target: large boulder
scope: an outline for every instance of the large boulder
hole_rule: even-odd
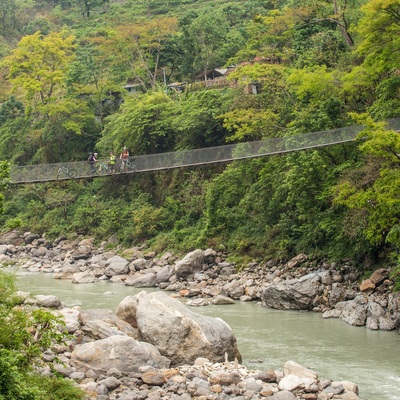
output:
[[[148,274],[137,273],[136,275],[130,276],[126,279],[125,284],[127,286],[131,286],[141,288],[146,288],[153,287],[155,286],[156,278],[156,274],[154,273],[146,273]]]
[[[367,314],[367,309],[368,305],[367,300],[363,295],[358,295],[352,300],[344,302],[337,303],[336,308],[341,310],[340,318],[346,322],[351,325],[359,326],[363,326],[366,324]]]
[[[399,325],[399,316],[397,312],[393,312],[393,303],[389,303],[384,299],[380,298],[377,296],[370,296],[367,306],[367,314],[366,327],[373,330],[392,330],[396,329]]]
[[[52,295],[37,295],[33,298],[36,300],[36,304],[40,307],[51,308],[58,309],[62,308],[62,304],[61,302],[56,296]]]
[[[201,249],[197,249],[187,254],[182,260],[181,260],[176,263],[175,268],[175,272],[178,279],[186,280],[193,277],[196,272],[202,271],[205,257],[204,253]]]
[[[177,299],[173,299],[162,292],[154,292],[150,293],[142,292],[137,295],[136,322],[140,339],[155,345],[163,356],[169,357],[172,365],[192,364],[199,357],[205,357],[214,362],[223,362],[226,356],[232,362],[235,358],[240,362],[241,358],[234,335],[230,327],[221,319],[201,315],[191,311]]]
[[[298,310],[311,310],[314,306],[314,300],[323,292],[324,287],[320,282],[320,278],[316,273],[311,273],[297,280],[293,280],[275,283],[272,283],[265,288],[263,295],[263,299],[266,306],[275,309],[280,309],[287,310],[291,309]]]
[[[157,285],[161,283],[168,282],[171,277],[175,274],[175,270],[174,269],[171,265],[167,264],[168,265],[163,266],[157,273],[155,282]]]
[[[78,368],[87,371],[92,370],[97,374],[106,374],[110,369],[115,368],[125,373],[138,372],[139,368],[143,366],[147,366],[155,368],[168,368],[170,363],[168,359],[162,356],[155,346],[151,344],[138,341],[128,336],[117,335],[81,345],[77,345],[71,354],[71,363],[75,364]]]
[[[131,325],[117,316],[113,311],[106,309],[94,309],[90,310],[81,310],[79,317],[79,319],[82,325],[82,330],[89,336],[96,339],[102,338],[116,334],[120,334],[116,331],[121,331],[121,334],[125,334],[132,337],[137,338],[137,332]]]
[[[84,271],[82,272],[78,272],[73,274],[72,277],[72,283],[82,284],[87,283],[92,283],[95,281],[95,277],[92,272],[88,271]]]
[[[107,268],[105,270],[105,275],[110,276],[119,275],[123,275],[129,273],[129,261],[125,259],[122,257],[116,255],[108,260],[106,264],[108,264]]]
[[[24,238],[22,233],[18,231],[11,231],[0,235],[0,244],[4,244],[8,245],[8,244],[16,246],[20,246],[25,243],[24,242]]]

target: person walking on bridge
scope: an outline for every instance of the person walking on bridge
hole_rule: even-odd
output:
[[[115,172],[116,156],[112,153],[114,152],[110,152],[109,155],[109,159],[108,163],[110,172],[113,173]]]
[[[91,153],[88,159],[91,170],[92,175],[93,174],[97,173],[96,167],[97,157],[98,154],[96,153]]]
[[[120,155],[121,165],[120,169],[122,173],[123,172],[128,172],[128,164],[127,166],[129,159],[129,153],[126,147],[124,147],[123,150]]]

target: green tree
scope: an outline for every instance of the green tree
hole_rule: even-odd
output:
[[[363,117],[358,117],[359,122],[364,122],[367,128],[359,134],[363,140],[360,145],[360,149],[365,153],[368,161],[360,168],[347,175],[340,184],[335,187],[335,203],[345,206],[362,219],[359,225],[362,233],[367,240],[378,249],[382,249],[387,246],[397,252],[400,248],[400,177],[399,173],[400,165],[400,139],[398,133],[386,129],[385,123],[374,123],[371,118]]]
[[[222,92],[218,90],[208,90],[193,93],[181,101],[179,111],[173,121],[174,130],[178,133],[175,146],[179,149],[189,149],[213,146],[224,144],[227,135],[227,131],[222,124],[222,115],[231,108],[233,99],[231,92]]]
[[[38,150],[34,158],[35,161],[44,162],[56,162],[74,160],[81,160],[93,147],[99,135],[99,129],[92,112],[85,101],[74,99],[65,98],[56,102],[39,107],[38,109],[44,116],[35,126],[37,135],[36,138],[38,146]]]
[[[72,0],[73,2],[77,7],[80,11],[81,15],[85,18],[89,19],[94,10],[99,8],[109,3],[109,0]]]
[[[162,80],[162,72],[160,69],[160,59],[163,53],[176,30],[176,19],[172,17],[163,17],[120,26],[115,31],[115,35],[109,39],[113,44],[112,52],[118,54],[119,63],[124,64],[130,72],[129,80],[139,82],[145,91],[150,86],[153,90],[157,88]]]
[[[281,135],[282,128],[290,121],[294,101],[290,96],[289,88],[287,82],[287,76],[291,73],[288,68],[278,64],[269,64],[256,63],[248,65],[240,66],[227,77],[231,82],[235,82],[244,91],[236,93],[231,110],[221,116],[224,118],[224,125],[232,134],[226,139],[232,141],[255,140],[264,139],[268,137],[275,137]],[[261,93],[256,95],[252,95],[245,94],[244,88],[250,88],[253,83],[258,83],[261,87]]]
[[[210,9],[198,15],[190,24],[187,30],[190,40],[188,43],[192,48],[185,50],[194,54],[194,58],[192,67],[194,71],[201,71],[206,80],[207,70],[220,66],[220,63],[226,62],[219,55],[220,48],[224,43],[229,30],[229,25],[223,12],[219,10]]]
[[[175,110],[175,106],[172,100],[162,92],[157,92],[149,94],[139,95],[127,99],[121,106],[120,111],[106,118],[106,124],[101,138],[98,143],[98,148],[104,154],[108,154],[109,150],[120,151],[124,145],[134,154],[145,154],[169,151],[173,149],[174,138],[172,126]]]
[[[9,56],[4,59],[3,63],[8,69],[7,79],[12,83],[13,89],[22,88],[25,92],[28,100],[31,101],[33,106],[40,104],[44,105],[55,100],[63,91],[63,84],[65,79],[65,75],[68,65],[73,60],[74,38],[65,31],[51,33],[47,36],[43,36],[38,31],[34,35],[24,36],[19,43],[16,49]]]
[[[397,116],[400,108],[399,92],[400,82],[398,70],[400,42],[398,38],[400,31],[400,6],[397,1],[389,0],[371,0],[362,7],[363,16],[357,27],[357,31],[360,36],[360,41],[355,54],[364,58],[362,66],[354,68],[349,78],[349,83],[361,80],[360,76],[364,76],[364,91],[369,99],[367,106],[369,106],[369,113],[377,119],[385,119]]]
[[[13,96],[10,96],[9,100],[0,105],[0,153],[3,159],[5,159],[11,162],[26,162],[32,155],[35,150],[27,139],[29,126],[29,120],[25,115],[24,105]]]

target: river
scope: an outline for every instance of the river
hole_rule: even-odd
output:
[[[351,326],[338,319],[324,320],[320,314],[311,312],[281,311],[268,309],[254,303],[237,302],[233,305],[198,307],[190,307],[193,312],[220,318],[226,321],[234,331],[243,360],[243,364],[252,369],[263,369],[270,368],[281,371],[285,361],[292,360],[317,372],[319,376],[336,380],[349,380],[359,385],[360,397],[364,400],[400,400],[400,336],[398,332],[372,331],[365,328]],[[67,306],[79,305],[83,308],[105,308],[115,310],[120,301],[128,295],[134,295],[143,290],[105,281],[88,284],[73,284],[69,281],[55,280],[50,273],[24,274],[18,275],[17,283],[20,289],[35,294],[54,294]]]

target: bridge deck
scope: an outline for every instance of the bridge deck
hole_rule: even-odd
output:
[[[363,128],[362,124],[353,126],[293,136],[214,147],[165,153],[135,156],[134,160],[135,166],[128,174],[140,172],[153,171],[215,163],[280,154],[354,141],[359,133]],[[20,166],[12,166],[10,173],[10,182],[16,184],[35,183],[60,180],[88,178],[92,177],[113,175],[104,169],[97,174],[93,174],[87,161],[77,161],[65,163],[32,165]],[[388,120],[388,128],[398,131],[400,130],[400,118]],[[120,174],[118,163],[116,169],[116,174]],[[104,160],[99,160],[99,165],[104,164]]]

